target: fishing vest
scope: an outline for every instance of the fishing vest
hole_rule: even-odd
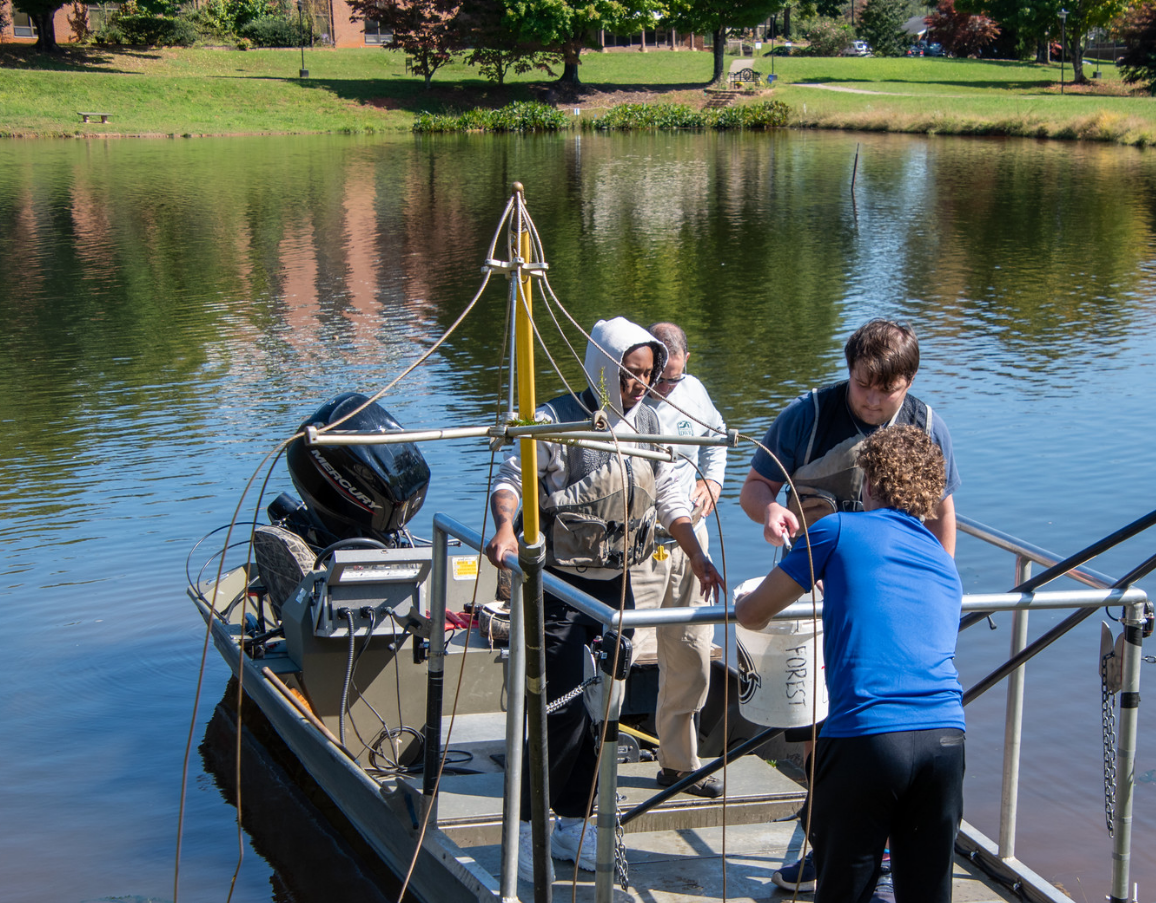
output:
[[[789,497],[790,509],[809,525],[825,515],[839,511],[864,511],[861,495],[865,473],[857,465],[859,449],[868,436],[880,427],[864,432],[851,412],[847,398],[847,381],[819,390],[811,389],[811,398],[814,409],[814,422],[802,463],[791,476],[796,489]],[[916,426],[931,436],[933,413],[930,406],[908,394],[899,410],[886,425],[907,424]]]
[[[565,448],[568,478],[567,486],[553,493],[541,486],[542,529],[546,539],[546,566],[623,569],[646,561],[655,550],[656,499],[655,462],[624,456],[621,462],[616,454],[570,445]],[[588,388],[579,399],[569,394],[544,405],[556,423],[586,420],[598,406]],[[636,433],[660,434],[657,415],[648,406],[640,405],[635,420]]]

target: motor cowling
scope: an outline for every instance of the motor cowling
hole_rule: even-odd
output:
[[[388,543],[420,509],[424,501],[430,478],[430,470],[418,447],[413,443],[343,446],[309,446],[302,436],[291,443],[287,452],[287,463],[292,481],[303,499],[309,514],[324,529],[339,539],[366,537]],[[372,402],[342,423],[335,432],[391,432],[403,428],[382,406]],[[343,393],[328,401],[300,425],[300,432],[310,425],[320,428],[340,421],[367,402],[367,397],[359,393]]]

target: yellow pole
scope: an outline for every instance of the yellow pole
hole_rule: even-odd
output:
[[[545,544],[540,532],[536,439],[527,437],[520,440],[523,496],[522,500],[523,534],[519,542],[519,559],[524,581],[522,589],[527,735],[528,744],[532,849],[534,854],[534,903],[552,903],[552,888],[547,871],[550,859],[549,820],[549,743],[546,729],[547,689],[544,626],[544,602],[542,574],[545,557]],[[519,415],[522,420],[532,420],[536,409],[531,316],[531,279],[521,271],[518,275],[515,320],[515,352],[517,373]],[[531,235],[522,229],[523,186],[516,181],[512,187],[518,196],[518,207],[514,221],[517,232],[517,257],[525,264],[530,262]],[[512,837],[506,837],[505,843],[518,842]]]
[[[515,330],[519,403],[519,418],[524,421],[533,420],[536,409],[535,380],[533,356],[534,333],[531,325],[532,305],[531,276],[522,272],[519,277]],[[536,439],[523,437],[520,441],[523,498],[522,503],[524,534],[526,544],[535,545],[539,539],[539,516]],[[530,262],[531,238],[529,231],[518,232],[518,254],[524,263]],[[514,190],[521,196],[523,189],[521,183],[514,183]]]

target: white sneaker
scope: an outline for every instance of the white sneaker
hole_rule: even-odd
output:
[[[518,873],[519,879],[532,884],[534,879],[533,844],[531,828],[531,822],[523,821],[519,823],[519,840]],[[547,879],[550,884],[554,883],[555,877],[554,872],[553,859],[547,858]],[[547,843],[550,843],[552,820],[547,825]]]
[[[583,837],[583,819],[559,817],[558,823],[553,832],[552,841],[552,853],[555,858],[566,861],[576,861],[580,869],[587,871],[595,871],[596,867],[597,846],[596,831],[593,819],[586,823],[585,833]]]

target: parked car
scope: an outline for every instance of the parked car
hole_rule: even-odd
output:
[[[850,56],[867,57],[872,55],[872,50],[870,46],[866,41],[856,40],[851,43],[847,48],[842,51],[841,55],[846,56]]]
[[[906,52],[906,56],[928,56],[941,57],[946,55],[944,50],[941,44],[937,42],[931,42],[917,41],[908,48]]]

